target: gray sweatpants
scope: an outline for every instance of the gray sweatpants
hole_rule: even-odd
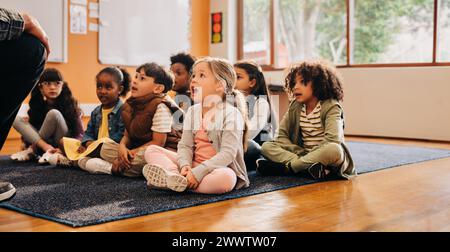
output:
[[[47,114],[39,131],[36,130],[31,124],[20,117],[16,117],[16,118],[13,124],[14,129],[18,131],[22,136],[27,143],[34,144],[42,139],[47,143],[53,145],[51,146],[57,147],[60,140],[61,139],[68,134],[68,127],[66,122],[61,112],[55,109],[51,109]]]

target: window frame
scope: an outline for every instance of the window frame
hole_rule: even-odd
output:
[[[392,63],[352,64],[350,62],[350,29],[350,0],[346,0],[346,29],[347,43],[346,47],[347,53],[346,65],[336,65],[337,68],[369,68],[392,67],[427,67],[446,66],[450,66],[450,62],[437,62],[437,51],[438,13],[438,0],[434,0],[433,27],[433,43],[432,62],[422,63]],[[284,68],[279,68],[275,67],[275,14],[275,5],[277,0],[269,0],[270,2],[270,55],[270,65],[262,65],[263,70],[268,71],[278,71],[286,69]],[[237,59],[242,61],[244,54],[244,50],[243,34],[244,28],[243,18],[244,12],[244,0],[238,0],[237,7],[237,32],[238,30],[237,39]]]

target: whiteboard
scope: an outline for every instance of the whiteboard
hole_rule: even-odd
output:
[[[168,66],[170,63],[170,56],[181,51],[189,51],[190,47],[190,21],[191,9],[189,0],[99,0],[99,7],[100,24],[99,29],[99,61],[104,64],[113,64],[131,66],[136,66],[148,62],[155,62],[162,65]]]
[[[21,12],[26,12],[37,19],[47,34],[49,38],[51,50],[48,61],[53,62],[67,62],[67,41],[68,19],[68,5],[67,0],[0,0],[0,7],[15,10]]]

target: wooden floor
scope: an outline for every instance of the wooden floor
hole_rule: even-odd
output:
[[[450,158],[446,158],[361,175],[349,181],[335,181],[304,186],[237,199],[177,210],[98,225],[79,228],[73,228],[53,222],[28,216],[0,208],[0,231],[356,231],[450,231]],[[348,137],[347,140],[399,144],[450,149],[450,143],[437,143],[429,142]],[[9,141],[1,154],[15,152],[19,144]]]

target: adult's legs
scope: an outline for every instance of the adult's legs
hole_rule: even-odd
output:
[[[0,42],[0,53],[1,57],[0,64],[0,86],[1,90],[0,95],[0,149],[2,148],[12,124],[18,112],[23,101],[34,87],[43,71],[45,63],[45,49],[41,42],[31,35],[25,33],[16,40],[6,41]]]

